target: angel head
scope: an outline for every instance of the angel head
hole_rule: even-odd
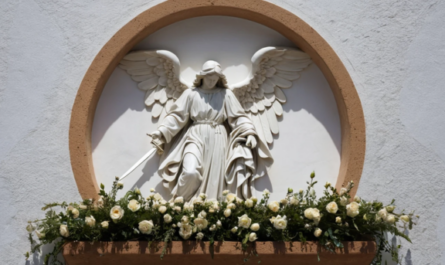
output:
[[[227,88],[227,81],[225,76],[222,72],[221,67],[219,63],[215,61],[209,60],[204,63],[202,69],[200,73],[196,75],[196,78],[193,84],[194,87],[201,87],[207,89],[212,89],[216,87],[223,88]]]

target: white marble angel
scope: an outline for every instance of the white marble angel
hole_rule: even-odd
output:
[[[278,134],[278,124],[277,117],[283,114],[282,106],[287,100],[281,88],[291,88],[293,80],[299,79],[299,73],[311,63],[310,57],[304,52],[289,48],[266,47],[256,52],[252,58],[252,69],[250,75],[243,81],[237,84],[229,85],[219,63],[212,61],[205,62],[201,72],[197,74],[194,84],[187,86],[179,74],[179,59],[171,52],[162,50],[132,52],[125,56],[120,65],[137,82],[140,89],[146,91],[145,104],[152,107],[152,115],[160,121],[158,129],[150,134],[162,154],[158,171],[164,182],[164,186],[170,189],[173,197],[182,196],[187,202],[203,193],[209,198],[220,198],[225,189],[244,199],[251,197],[254,180],[267,174],[267,169],[273,162],[268,144],[273,144],[273,134]]]

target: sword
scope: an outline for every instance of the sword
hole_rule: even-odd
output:
[[[123,180],[125,178],[136,169],[136,168],[149,159],[153,157],[157,150],[159,154],[162,154],[163,150],[162,146],[163,142],[161,140],[157,139],[152,139],[152,142],[151,142],[154,146],[154,148],[153,148],[149,151],[141,158],[128,170],[119,178],[119,180]]]

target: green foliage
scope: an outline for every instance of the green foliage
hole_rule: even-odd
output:
[[[100,184],[99,200],[85,200],[80,203],[51,203],[42,208],[46,213],[43,219],[31,221],[27,228],[32,251],[25,253],[26,258],[40,249],[42,245],[54,243],[54,249],[45,256],[45,264],[59,264],[57,257],[66,241],[122,241],[135,240],[152,242],[163,242],[161,258],[165,255],[169,242],[180,240],[205,240],[211,243],[211,255],[214,241],[238,241],[246,250],[252,241],[300,241],[304,243],[308,241],[315,241],[328,250],[333,251],[337,248],[344,248],[342,242],[375,239],[378,245],[378,251],[373,264],[378,265],[382,264],[382,253],[389,252],[395,261],[399,261],[398,252],[399,246],[394,246],[387,241],[388,233],[412,242],[404,232],[414,225],[414,213],[395,213],[394,201],[385,206],[379,201],[366,201],[357,197],[352,200],[350,192],[354,185],[352,181],[338,191],[327,182],[322,196],[318,200],[313,187],[317,184],[314,171],[309,178],[307,189],[296,192],[290,188],[282,201],[269,201],[270,195],[266,189],[261,199],[253,197],[244,201],[225,190],[223,197],[218,200],[208,200],[203,193],[189,202],[185,202],[179,197],[166,202],[161,195],[153,191],[147,198],[143,197],[138,189],[128,192],[120,199],[116,199],[116,193],[124,186],[116,178],[109,193],[105,192],[105,186]],[[63,209],[57,214],[55,207]]]

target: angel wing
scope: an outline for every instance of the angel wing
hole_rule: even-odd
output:
[[[309,66],[312,62],[308,54],[296,49],[291,48],[273,47],[265,47],[256,52],[251,59],[252,63],[252,69],[250,74],[245,80],[230,87],[247,113],[249,114],[254,124],[260,139],[265,143],[273,144],[273,134],[278,134],[279,130],[277,117],[282,116],[283,112],[282,106],[286,101],[286,97],[282,90],[292,87],[292,82],[300,77],[300,72]]]
[[[181,95],[183,91],[189,87],[180,77],[180,63],[178,57],[170,51],[162,50],[150,50],[148,51],[137,51],[128,53],[120,63],[119,67],[125,70],[130,75],[132,79],[138,83],[138,88],[145,92],[145,105],[152,108],[152,117],[162,119],[166,114],[176,99]]]

